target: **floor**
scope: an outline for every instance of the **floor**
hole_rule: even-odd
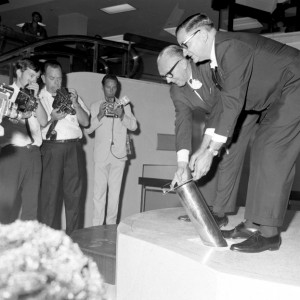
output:
[[[116,279],[118,283],[115,289],[119,300],[178,300],[184,299],[189,300],[199,299],[208,300],[240,300],[243,293],[243,300],[265,300],[298,299],[300,292],[300,258],[299,254],[300,244],[300,211],[288,211],[281,235],[282,239],[282,245],[278,251],[268,251],[254,254],[242,253],[231,251],[228,247],[234,242],[229,240],[227,247],[209,247],[204,245],[194,227],[191,223],[177,221],[178,216],[185,213],[184,208],[169,208],[149,211],[126,218],[118,225],[117,270]],[[230,229],[243,220],[244,208],[240,208],[237,215],[231,216],[226,228]]]

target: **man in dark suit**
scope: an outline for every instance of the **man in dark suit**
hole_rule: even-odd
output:
[[[191,57],[195,63],[207,60],[211,62],[213,79],[222,89],[210,116],[207,127],[215,128],[213,135],[206,134],[200,147],[191,158],[190,165],[195,180],[201,178],[210,168],[214,153],[220,150],[223,145],[232,134],[238,118],[242,111],[247,111],[251,110],[263,112],[252,146],[250,170],[245,215],[246,221],[230,231],[223,231],[225,238],[247,238],[243,242],[231,245],[231,250],[246,252],[259,252],[267,250],[277,250],[280,246],[281,241],[279,229],[283,222],[293,181],[295,170],[295,162],[299,154],[300,142],[300,51],[256,34],[245,33],[217,32],[213,26],[212,22],[205,14],[197,14],[188,18],[177,27],[176,33],[178,42],[183,49],[185,55]]]
[[[170,90],[170,94],[174,104],[176,114],[175,127],[177,158],[178,168],[172,182],[172,186],[186,181],[189,176],[189,169],[188,167],[189,155],[192,151],[192,134],[193,112],[200,110],[209,115],[214,104],[215,99],[214,94],[219,92],[212,81],[209,62],[197,66],[191,61],[184,57],[182,48],[173,44],[163,49],[160,53],[157,61],[159,73],[168,83],[172,83]],[[212,208],[213,214],[220,227],[227,224],[228,220],[226,213],[234,212],[240,179],[244,156],[251,136],[255,129],[255,125],[258,118],[258,114],[246,114],[240,118],[237,135],[238,139],[228,141],[227,145],[227,153],[223,152],[218,159],[217,166],[218,164],[217,173],[212,173],[206,181],[199,184],[200,189],[207,202]]]

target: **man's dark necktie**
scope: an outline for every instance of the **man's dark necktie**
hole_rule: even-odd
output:
[[[217,67],[213,68],[211,68],[212,75],[212,79],[216,87],[221,91],[222,89],[221,83],[221,79],[217,69]]]
[[[31,141],[31,144],[33,144],[34,140],[32,136],[28,120],[28,118],[25,118],[25,124],[27,132],[28,135]]]

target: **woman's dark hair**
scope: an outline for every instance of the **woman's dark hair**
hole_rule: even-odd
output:
[[[42,20],[42,16],[38,11],[37,13],[36,11],[32,13],[32,18],[36,15],[38,15],[40,19],[40,23]]]
[[[33,59],[25,58],[17,61],[15,66],[17,70],[20,69],[23,73],[27,68],[31,69],[36,72],[42,71],[41,70],[41,66],[39,62]]]

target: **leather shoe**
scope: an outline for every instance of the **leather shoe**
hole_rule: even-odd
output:
[[[227,225],[228,223],[228,217],[225,215],[221,217],[218,216],[212,213],[213,216],[219,228],[220,228]],[[191,221],[188,215],[183,215],[178,217],[178,220],[189,222],[191,222]]]
[[[234,244],[231,245],[230,250],[242,252],[247,253],[257,253],[269,250],[271,251],[278,250],[281,244],[281,238],[279,234],[271,237],[264,237],[262,236],[260,231],[257,231],[251,236],[246,240],[240,243]]]
[[[224,238],[228,239],[243,238],[248,238],[252,235],[258,230],[254,228],[248,228],[244,225],[246,224],[242,222],[233,229],[231,230],[222,230],[221,232]]]

